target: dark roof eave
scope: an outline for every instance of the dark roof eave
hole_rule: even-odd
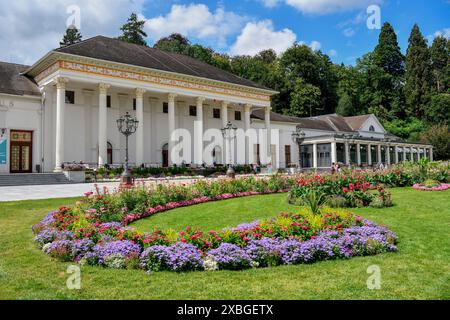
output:
[[[83,56],[52,50],[34,64],[29,68],[21,74],[29,76],[30,73],[44,61],[49,57],[53,55],[62,55],[72,57],[81,57],[102,62],[113,63],[118,65],[127,66],[131,66],[148,70],[166,73],[176,75],[181,75],[190,77],[202,80],[214,81],[214,82],[246,88],[251,90],[255,90],[263,92],[268,93],[272,96],[280,93],[281,92],[266,88],[254,87],[236,83],[217,80],[209,78],[190,75],[170,71],[155,69],[137,65],[131,64],[127,64],[119,62],[89,57]]]

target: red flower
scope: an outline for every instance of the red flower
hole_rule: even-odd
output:
[[[182,237],[181,242],[186,243],[187,240],[184,238],[183,239]]]
[[[343,190],[344,193],[348,193],[348,188],[346,187],[344,187]]]

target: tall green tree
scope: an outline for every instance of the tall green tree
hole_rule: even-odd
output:
[[[394,77],[402,77],[405,72],[405,59],[398,44],[397,36],[392,26],[387,22],[383,26],[380,33],[378,43],[375,48],[373,57],[376,64],[384,70],[385,72]]]
[[[353,104],[352,99],[345,91],[344,94],[340,97],[337,109],[336,108],[336,113],[340,115],[345,117],[350,116],[354,116],[355,112]]]
[[[319,107],[313,114],[334,113],[336,109],[338,100],[337,91],[338,78],[333,69],[333,65],[329,57],[319,52],[315,52],[309,47],[305,45],[294,44],[291,48],[287,49],[281,57],[279,62],[281,70],[285,73],[286,80],[292,90],[298,86],[298,81],[301,77],[307,83],[318,88],[321,91]]]
[[[137,15],[133,12],[129,18],[128,17],[127,23],[123,25],[120,30],[124,33],[117,38],[120,40],[135,44],[147,46],[145,39],[147,35],[144,30],[145,21],[139,20]]]
[[[321,92],[319,88],[311,84],[307,83],[303,79],[299,78],[296,83],[291,94],[291,98],[290,107],[287,113],[290,115],[300,117],[309,117],[313,116],[320,115],[322,110],[321,101]]]
[[[425,115],[426,120],[430,124],[446,124],[450,126],[450,94],[446,93],[441,93],[432,95],[431,102],[426,110]]]
[[[420,118],[424,115],[426,108],[430,100],[431,70],[431,63],[430,52],[428,48],[426,39],[423,36],[417,24],[415,24],[412,30],[409,38],[406,58],[405,95],[408,112]]]
[[[383,26],[380,33],[378,43],[373,52],[368,58],[372,60],[368,61],[367,69],[367,77],[368,75],[367,83],[370,87],[372,102],[369,109],[383,120],[389,117],[394,117],[401,116],[402,103],[402,85],[404,81],[405,65],[405,59],[398,44],[397,36],[392,26],[386,22]]]
[[[450,85],[450,53],[449,49],[448,41],[442,36],[437,36],[434,40],[430,49],[431,62],[432,70],[432,88],[434,92],[441,93],[445,92]]]
[[[187,50],[190,45],[191,45],[189,40],[184,36],[178,33],[174,33],[166,37],[164,37],[159,40],[154,44],[154,48],[169,52],[183,54],[187,54]]]
[[[74,44],[82,41],[82,36],[78,29],[74,26],[70,26],[70,27],[66,29],[66,32],[61,42],[60,41],[60,46],[62,47]]]
[[[450,130],[448,125],[435,125],[431,127],[421,135],[421,141],[429,144],[433,145],[434,149],[434,159],[439,160],[446,160],[450,159]]]

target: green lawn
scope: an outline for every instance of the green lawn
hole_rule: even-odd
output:
[[[61,205],[73,203],[74,199],[52,200],[0,203],[0,299],[450,299],[450,191],[429,193],[407,189],[392,189],[395,207],[386,209],[354,209],[358,214],[388,226],[399,236],[399,252],[347,260],[327,261],[309,265],[286,266],[264,269],[255,269],[237,272],[225,271],[208,273],[200,272],[181,274],[166,272],[149,275],[139,270],[115,270],[96,267],[82,267],[82,289],[71,291],[66,288],[66,269],[69,263],[60,263],[39,252],[32,241],[31,225],[38,222],[49,211]],[[286,204],[284,194],[230,200],[179,209],[158,215],[136,223],[137,227],[143,230],[154,224],[163,227],[181,228],[190,225],[215,229],[274,215],[280,211],[296,209]],[[367,267],[375,264],[381,268],[382,286],[381,290],[370,290],[366,288]]]

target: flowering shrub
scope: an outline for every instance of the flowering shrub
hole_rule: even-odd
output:
[[[63,261],[71,261],[73,256],[72,253],[72,242],[69,240],[56,240],[56,241],[46,244],[43,248],[44,252],[48,254],[53,257]]]
[[[98,265],[104,265],[109,267],[118,268],[125,268],[127,260],[130,260],[138,257],[141,251],[141,247],[131,241],[126,240],[124,241],[117,241],[109,242],[102,244],[98,244],[93,248],[93,252],[95,256],[98,260]]]
[[[142,268],[151,271],[157,271],[168,270],[180,272],[181,271],[191,271],[203,269],[203,262],[201,252],[198,248],[190,244],[180,243],[176,243],[175,245],[169,246],[156,245],[148,248],[140,255],[140,264]]]
[[[207,256],[211,259],[216,262],[219,269],[235,270],[239,270],[252,267],[253,265],[258,266],[251,262],[257,262],[252,260],[245,250],[233,244],[226,243],[222,243],[217,249],[213,249],[207,252]]]
[[[433,186],[427,186],[419,184],[416,184],[412,187],[417,190],[428,191],[443,191],[449,189],[450,189],[450,184],[447,184],[444,183]]]

